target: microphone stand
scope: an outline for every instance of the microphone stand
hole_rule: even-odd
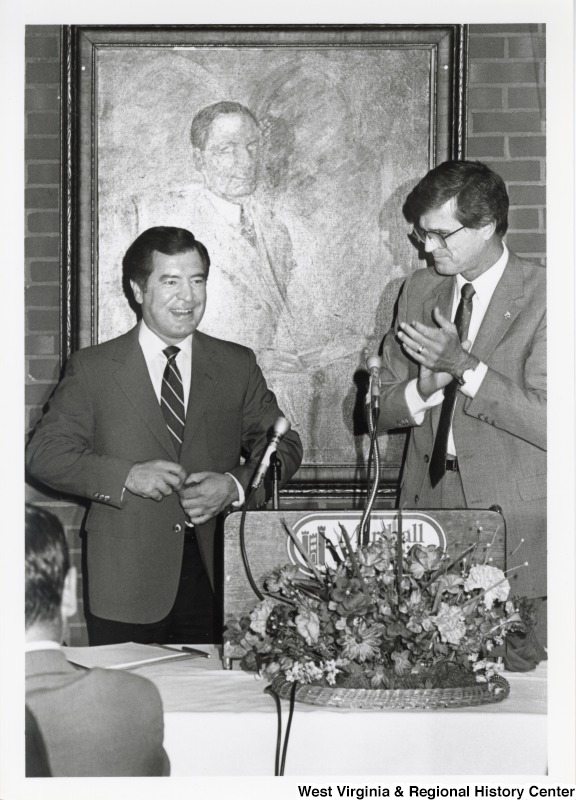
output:
[[[279,510],[280,506],[279,493],[279,485],[281,477],[281,462],[275,451],[271,457],[270,467],[272,476],[272,506],[273,510]]]
[[[249,563],[245,543],[245,523],[247,508],[260,483],[253,483],[250,488],[245,500],[242,512],[239,531],[239,538],[241,554],[247,578],[252,589],[261,602],[264,597],[254,580]],[[270,465],[268,469],[272,471],[273,489],[272,501],[274,510],[279,509],[279,484],[281,473],[281,463],[275,451],[270,454]]]
[[[358,536],[359,544],[364,545],[369,544],[370,528],[370,519],[372,508],[376,498],[379,487],[381,476],[381,468],[380,455],[376,432],[380,409],[377,407],[370,410],[368,417],[369,430],[370,434],[370,447],[368,461],[368,473],[367,477],[368,485],[368,493],[367,502],[360,523]],[[374,480],[371,486],[370,484],[372,463],[374,463]]]

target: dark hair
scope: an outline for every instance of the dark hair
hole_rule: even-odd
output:
[[[70,567],[68,546],[63,528],[57,517],[45,510],[30,504],[26,504],[25,511],[25,624],[27,629],[37,622],[51,623],[57,619],[59,615],[65,579]]]
[[[144,291],[149,276],[152,270],[152,261],[153,253],[157,252],[167,255],[174,255],[190,251],[198,252],[205,270],[205,278],[209,276],[210,258],[206,247],[189,231],[182,228],[163,226],[157,226],[146,230],[130,245],[123,259],[122,265],[123,269],[122,280],[124,292],[132,304],[133,294],[129,281],[135,281]]]
[[[412,190],[404,203],[403,212],[408,222],[417,225],[421,216],[433,209],[439,208],[452,198],[456,200],[455,218],[463,225],[470,228],[478,228],[491,222],[496,222],[496,235],[504,236],[508,226],[508,212],[509,202],[508,195],[503,179],[485,164],[477,161],[446,161],[428,172]]]
[[[237,102],[231,101],[221,101],[201,109],[194,117],[191,124],[190,137],[193,146],[202,150],[204,149],[207,141],[210,127],[212,123],[218,116],[226,114],[243,114],[253,121],[258,128],[258,122],[253,113],[245,106]]]

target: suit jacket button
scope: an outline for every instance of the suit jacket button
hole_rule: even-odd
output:
[[[425,463],[429,463],[429,456],[426,454],[424,457],[424,461]]]
[[[416,494],[414,499],[416,504],[417,503],[419,502],[419,496],[420,495]]]
[[[99,498],[99,494],[98,492],[94,492],[93,495],[95,498]]]
[[[110,498],[110,496],[106,495],[104,498],[105,501],[108,502],[109,502]]]
[[[182,531],[182,525],[178,523],[176,523],[175,525],[174,523],[173,530],[174,532],[178,533]]]

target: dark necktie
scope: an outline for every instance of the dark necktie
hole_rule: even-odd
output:
[[[162,351],[168,360],[164,371],[161,392],[161,407],[166,423],[175,445],[177,454],[180,455],[181,446],[183,441],[185,422],[185,412],[183,384],[180,372],[176,363],[176,357],[180,350],[177,346],[169,346]]]
[[[455,405],[457,397],[458,383],[454,380],[444,388],[444,397],[430,463],[430,478],[433,488],[437,485],[444,475],[446,470],[446,460],[448,439]],[[475,293],[475,289],[471,283],[465,283],[461,291],[461,299],[459,303],[454,321],[460,340],[464,341],[467,337],[472,311],[472,298]]]

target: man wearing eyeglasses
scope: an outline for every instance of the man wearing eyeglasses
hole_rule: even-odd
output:
[[[384,340],[380,429],[412,428],[402,475],[400,505],[409,508],[488,508],[499,505],[506,523],[507,557],[512,594],[538,598],[546,597],[546,296],[545,269],[515,256],[502,241],[507,229],[508,197],[503,180],[481,162],[448,161],[431,170],[410,192],[402,211],[413,227],[413,238],[434,263],[427,269],[418,270],[407,279],[400,294],[395,322]],[[544,637],[545,618],[538,628],[539,639]],[[543,616],[545,603],[539,602]]]

